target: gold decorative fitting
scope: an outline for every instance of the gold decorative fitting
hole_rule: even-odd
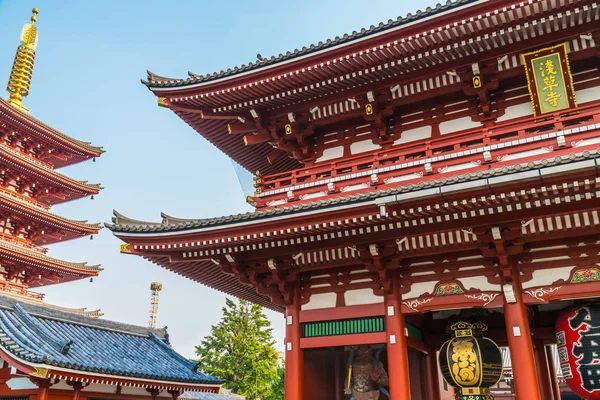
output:
[[[366,116],[367,115],[372,115],[374,113],[373,106],[372,104],[366,104],[365,109]]]
[[[49,377],[49,374],[50,372],[48,368],[40,367],[34,367],[35,369],[36,370],[29,375],[33,377],[41,378],[45,379]]]
[[[165,97],[158,97],[157,102],[159,107],[163,107],[168,108],[169,105],[168,104]]]
[[[228,134],[231,134],[232,133],[231,126],[232,125],[228,124],[227,127]]]
[[[477,89],[482,87],[482,81],[480,76],[479,75],[475,75],[472,80],[474,89]]]
[[[120,244],[120,253],[129,254],[131,254],[132,253],[130,249],[129,248],[129,244],[127,243],[123,243],[125,244]]]
[[[483,332],[489,328],[483,322],[478,322],[473,324],[461,321],[454,324],[449,328],[449,331],[454,333],[456,338],[457,337],[478,336],[482,336]]]
[[[292,128],[291,124],[286,124],[285,127],[285,134],[288,135],[292,134]]]
[[[25,112],[29,113],[28,109],[22,105],[22,101],[29,93],[34,64],[38,38],[37,28],[35,24],[39,10],[35,7],[32,11],[31,23],[24,25],[21,32],[20,39],[21,42],[17,49],[11,72],[9,78],[6,89],[9,94],[9,104]]]

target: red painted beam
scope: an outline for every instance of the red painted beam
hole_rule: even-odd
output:
[[[300,341],[300,345],[302,349],[311,348],[334,347],[359,345],[363,344],[367,345],[372,344],[381,344],[386,343],[386,332],[379,332],[377,333],[371,333],[347,335],[343,335],[312,338],[302,338]]]

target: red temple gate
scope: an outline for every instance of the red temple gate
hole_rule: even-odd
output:
[[[165,268],[219,290],[286,314],[286,399],[343,399],[345,391],[360,400],[390,392],[392,400],[439,399],[445,390],[438,373],[436,352],[449,337],[445,328],[461,320],[486,323],[491,340],[510,348],[511,366],[507,387],[520,399],[559,399],[560,391],[548,346],[555,343],[554,324],[559,311],[581,299],[596,298],[600,289],[598,168],[600,117],[598,26],[600,7],[595,1],[534,0],[526,2],[500,0],[492,2],[458,1],[318,45],[207,76],[190,73],[187,79],[170,79],[150,73],[146,85],[158,98],[159,105],[170,109],[247,170],[256,171],[254,196],[248,198],[256,212],[213,219],[181,219],[165,215],[159,223],[136,221],[115,213],[114,224],[108,226],[124,242],[122,252],[137,254]],[[389,380],[376,368],[380,361]]]

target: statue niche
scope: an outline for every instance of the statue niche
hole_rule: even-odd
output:
[[[386,389],[389,385],[388,375],[379,357],[384,348],[384,345],[374,346],[362,345],[349,348],[350,353],[348,359],[344,393],[351,400],[379,400],[382,393],[389,398],[388,392]]]

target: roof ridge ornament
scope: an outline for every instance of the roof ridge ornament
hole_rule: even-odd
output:
[[[32,8],[31,23],[24,25],[21,32],[20,39],[21,42],[17,49],[11,72],[9,78],[6,89],[10,96],[8,102],[16,108],[24,112],[29,113],[28,109],[22,105],[22,99],[28,95],[30,87],[34,64],[38,38],[37,27],[34,25],[37,20],[38,8]]]

